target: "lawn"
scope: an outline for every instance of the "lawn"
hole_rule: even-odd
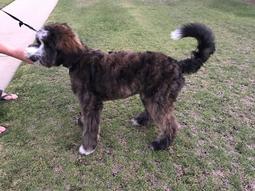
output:
[[[0,0],[0,8],[1,8],[7,5],[13,1],[14,0]]]
[[[7,91],[19,93],[19,98],[16,102],[0,103],[0,123],[10,127],[10,133],[0,138],[0,190],[169,190],[181,191],[188,190],[255,190],[255,50],[255,6],[252,1],[232,0],[225,1],[217,0],[74,0],[60,0],[55,10],[49,19],[50,22],[68,22],[88,46],[108,51],[122,49],[140,51],[145,50],[160,51],[179,59],[186,58],[195,47],[196,42],[190,38],[177,41],[170,40],[169,33],[182,24],[189,22],[201,22],[211,27],[215,33],[217,44],[217,50],[215,54],[198,73],[186,77],[186,85],[176,103],[176,116],[182,128],[172,146],[166,151],[154,152],[147,147],[156,134],[153,126],[139,129],[132,127],[128,120],[144,109],[138,96],[106,103],[102,115],[100,139],[96,152],[88,156],[80,156],[77,151],[80,144],[81,129],[74,122],[79,110],[78,102],[71,91],[68,71],[63,67],[49,69],[23,64],[17,72]]]

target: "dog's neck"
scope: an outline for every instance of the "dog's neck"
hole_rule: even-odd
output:
[[[66,58],[62,60],[62,65],[70,70],[73,70],[81,61],[84,55],[88,50],[89,52],[89,48],[88,47],[84,45],[84,48],[80,50],[78,51],[80,52],[74,53],[72,54],[67,56],[63,56],[63,58]]]
[[[78,65],[81,60],[82,56],[82,54],[77,54],[67,57],[67,59],[63,60],[62,65],[70,70],[71,69],[72,69],[76,67],[76,65]]]

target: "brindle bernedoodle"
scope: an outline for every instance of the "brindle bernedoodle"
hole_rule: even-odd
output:
[[[192,52],[192,57],[178,61],[162,53],[149,51],[141,52],[121,51],[105,52],[87,47],[78,37],[67,24],[52,23],[45,26],[36,33],[36,43],[32,45],[27,49],[28,57],[34,62],[39,61],[40,64],[47,67],[58,66],[62,65],[68,68],[71,80],[72,90],[79,100],[81,109],[81,116],[80,123],[82,127],[82,143],[79,149],[79,153],[87,155],[93,152],[97,146],[99,129],[100,117],[103,107],[103,101],[126,98],[135,94],[139,94],[145,109],[144,111],[132,120],[135,125],[146,125],[152,122],[156,125],[159,131],[157,138],[151,143],[152,149],[157,150],[166,149],[175,138],[178,125],[173,113],[174,107],[174,103],[181,89],[184,85],[184,74],[189,74],[197,72],[215,50],[214,36],[210,29],[202,24],[194,23],[185,25],[171,33],[172,38],[176,40],[185,37],[192,37],[198,40],[197,50]]]

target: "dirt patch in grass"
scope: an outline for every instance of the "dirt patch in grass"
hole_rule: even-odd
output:
[[[250,183],[245,187],[245,191],[254,191],[255,189],[255,180],[252,180],[254,181],[250,181],[252,182]]]
[[[246,3],[255,5],[255,0],[244,0]]]
[[[74,4],[78,7],[87,7],[92,6],[100,1],[98,0],[75,0],[75,3]]]

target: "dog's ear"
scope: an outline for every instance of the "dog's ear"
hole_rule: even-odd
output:
[[[82,44],[78,39],[79,38],[74,37],[72,38],[64,38],[64,40],[59,41],[57,44],[57,49],[62,51],[67,54],[74,53],[78,53],[83,49],[83,45]]]
[[[57,51],[58,51],[62,53],[63,54],[68,55],[79,54],[84,48],[84,46],[76,33],[72,31],[71,27],[66,23],[53,23],[44,26],[45,32],[46,30],[48,34],[47,37],[48,37],[47,40],[49,40],[48,44],[53,44]]]
[[[71,29],[71,27],[66,23],[61,23],[62,26],[67,29]]]
[[[58,38],[59,40],[57,42],[57,49],[62,51],[67,54],[74,53],[79,53],[84,47],[77,34],[74,32],[72,30],[66,23],[63,23],[58,25]]]

